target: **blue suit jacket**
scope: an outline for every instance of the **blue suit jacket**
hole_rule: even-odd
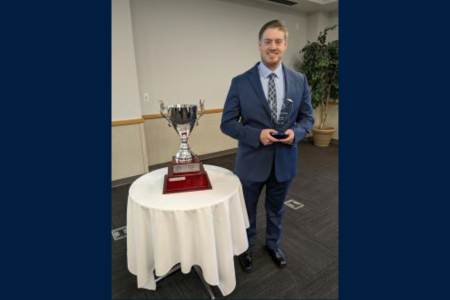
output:
[[[295,139],[292,145],[280,143],[264,146],[260,143],[260,134],[262,129],[275,128],[270,116],[270,109],[261,84],[257,63],[254,67],[242,74],[232,79],[231,86],[224,107],[221,123],[222,132],[238,140],[238,149],[234,171],[237,176],[244,180],[262,182],[267,180],[274,165],[277,181],[282,182],[292,179],[296,175],[297,169],[297,143],[305,137],[314,124],[313,111],[311,103],[310,93],[306,78],[303,74],[289,69],[283,65],[283,69],[285,81],[285,98],[293,100],[293,107],[289,118],[282,131],[291,128],[295,134]]]

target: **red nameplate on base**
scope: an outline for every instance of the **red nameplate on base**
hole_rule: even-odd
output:
[[[194,191],[212,189],[212,187],[207,173],[204,169],[202,162],[200,161],[198,157],[195,157],[194,162],[190,163],[175,163],[175,156],[172,160],[168,167],[168,174],[164,176],[164,181],[163,194],[172,193]]]

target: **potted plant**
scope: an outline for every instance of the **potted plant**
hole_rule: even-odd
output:
[[[325,125],[330,102],[338,100],[338,71],[339,67],[338,52],[339,47],[338,40],[327,42],[326,38],[328,31],[336,29],[337,25],[325,28],[324,32],[320,32],[316,42],[309,42],[304,46],[300,52],[304,55],[300,67],[302,73],[307,77],[311,92],[312,105],[314,109],[319,107],[320,111],[320,121],[318,125],[313,127],[314,145],[321,147],[328,147],[332,136],[336,129]]]

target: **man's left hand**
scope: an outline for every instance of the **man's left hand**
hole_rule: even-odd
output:
[[[285,131],[285,135],[286,133],[288,136],[288,137],[284,139],[280,139],[279,142],[286,144],[292,144],[294,142],[295,134],[293,130],[291,129],[289,129]]]

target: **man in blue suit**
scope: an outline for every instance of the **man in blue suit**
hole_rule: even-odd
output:
[[[297,167],[297,143],[305,137],[313,126],[314,121],[309,88],[305,76],[288,68],[281,63],[282,56],[287,46],[288,32],[285,26],[277,19],[264,24],[259,33],[259,48],[261,59],[254,67],[233,79],[224,107],[221,123],[222,132],[238,140],[238,148],[234,172],[239,178],[242,184],[250,225],[247,231],[249,246],[246,252],[239,256],[239,261],[243,270],[250,273],[253,269],[252,254],[256,239],[256,213],[258,200],[264,185],[266,189],[265,205],[267,222],[266,227],[266,249],[279,268],[286,267],[286,258],[280,247],[284,203],[292,178],[296,175]],[[284,133],[284,136],[271,136],[277,133]]]

